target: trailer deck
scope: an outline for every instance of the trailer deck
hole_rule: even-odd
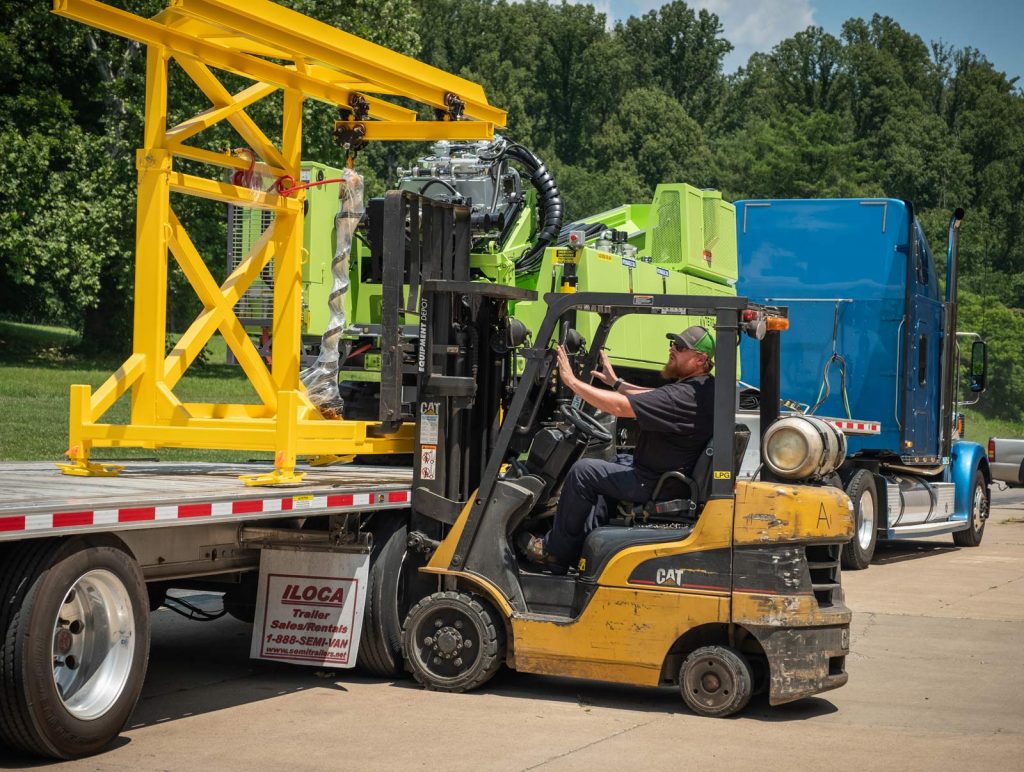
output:
[[[242,521],[345,512],[408,508],[410,504],[412,470],[408,468],[367,466],[305,467],[306,476],[301,484],[248,488],[237,477],[254,470],[247,464],[128,462],[117,477],[78,477],[63,475],[51,462],[0,463],[0,543],[25,538],[120,530],[182,526],[200,522]]]

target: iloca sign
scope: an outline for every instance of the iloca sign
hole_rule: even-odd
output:
[[[251,656],[257,658],[341,668],[354,667],[361,628],[368,569],[368,555],[364,554],[263,550],[261,554],[260,577]]]

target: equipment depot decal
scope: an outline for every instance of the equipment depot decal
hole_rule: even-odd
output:
[[[368,560],[365,554],[341,553],[308,553],[280,550],[264,550],[261,556],[261,574],[257,604],[257,619],[250,655],[257,658],[341,668],[354,666],[362,619]]]

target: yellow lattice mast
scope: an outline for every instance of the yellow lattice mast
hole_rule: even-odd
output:
[[[172,0],[166,9],[149,20],[92,0],[55,0],[53,12],[147,45],[144,145],[137,152],[138,179],[133,354],[94,394],[88,385],[72,385],[67,475],[115,475],[121,468],[89,462],[92,447],[182,447],[275,452],[274,472],[246,479],[252,484],[298,481],[296,457],[412,452],[412,425],[386,436],[373,436],[368,422],[324,419],[305,394],[300,381],[303,224],[304,191],[286,197],[225,182],[223,170],[250,171],[250,159],[201,147],[198,141],[207,128],[226,120],[249,146],[265,177],[300,179],[303,102],[310,98],[350,110],[353,120],[339,121],[334,130],[354,143],[371,140],[491,139],[495,128],[505,126],[505,112],[488,104],[482,87],[264,0]],[[273,223],[220,287],[171,207],[171,192],[275,212]],[[183,403],[174,393],[175,385],[218,330],[226,340],[259,398],[260,404]],[[268,368],[234,312],[234,306],[272,258],[274,274],[272,367]],[[204,307],[170,353],[165,355],[169,254],[176,260]],[[168,126],[168,67],[173,60],[212,103],[209,109],[174,126]],[[281,146],[272,142],[246,113],[246,108],[278,91],[283,93]],[[131,419],[128,425],[99,423],[110,407],[131,390]],[[385,97],[404,97],[432,107],[435,120],[417,120],[416,112],[389,102]],[[175,159],[188,159],[214,168],[216,176],[202,177],[176,170]],[[253,80],[249,87],[232,94],[217,77],[215,69]]]

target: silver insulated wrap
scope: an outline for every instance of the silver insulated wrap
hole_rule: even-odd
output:
[[[319,356],[312,366],[302,371],[300,377],[313,404],[323,411],[329,410],[341,414],[344,404],[338,390],[338,376],[341,359],[339,348],[342,333],[346,324],[345,309],[345,296],[349,287],[349,264],[354,232],[364,212],[364,185],[362,176],[350,169],[344,169],[339,192],[339,212],[336,218],[336,249],[332,262],[333,285],[328,302],[330,313],[327,327],[322,337]]]

